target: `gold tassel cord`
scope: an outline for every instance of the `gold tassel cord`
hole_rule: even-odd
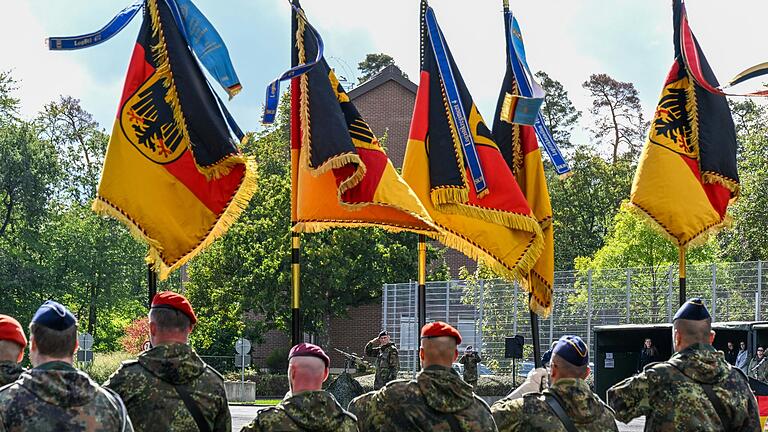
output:
[[[653,230],[678,247],[683,247],[687,248],[700,246],[706,243],[712,235],[723,229],[732,226],[734,220],[727,213],[723,220],[705,227],[689,239],[680,240],[676,237],[661,223],[648,212],[634,203],[624,204],[628,210],[645,221]]]

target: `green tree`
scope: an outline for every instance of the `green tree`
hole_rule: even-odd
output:
[[[570,141],[571,131],[581,117],[581,112],[576,110],[568,95],[568,93],[560,82],[552,78],[546,72],[540,71],[535,75],[547,95],[542,106],[541,110],[547,126],[552,133],[555,140],[562,149],[569,149],[573,147]]]
[[[576,258],[589,256],[602,247],[620,203],[629,196],[631,183],[635,166],[626,160],[620,160],[613,164],[607,162],[595,151],[586,147],[577,147],[570,162],[574,174],[565,179],[558,179],[553,170],[547,170],[548,182],[553,211],[555,244],[555,263],[558,270],[572,269]]]
[[[734,219],[733,230],[723,230],[719,236],[723,254],[727,260],[739,261],[768,260],[768,240],[765,235],[768,225],[768,161],[765,156],[768,151],[768,108],[751,100],[731,102],[739,143],[738,164],[741,187],[741,192],[737,202],[729,209]]]
[[[358,79],[358,83],[361,84],[367,81],[380,72],[389,65],[395,65],[395,61],[390,55],[382,53],[371,53],[366,55],[365,59],[358,63],[358,69],[362,75]],[[403,73],[403,77],[407,78],[407,75]]]
[[[583,87],[590,92],[593,104],[590,112],[595,118],[595,125],[592,131],[595,138],[599,141],[604,141],[609,145],[612,163],[617,163],[621,155],[618,151],[623,144],[627,149],[627,153],[633,160],[639,153],[648,123],[644,121],[638,92],[633,84],[629,82],[620,82],[605,74],[593,74],[588,81],[583,83]]]

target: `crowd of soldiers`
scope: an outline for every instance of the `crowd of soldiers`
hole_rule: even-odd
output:
[[[448,323],[434,321],[421,328],[420,371],[412,380],[396,379],[399,363],[397,349],[384,331],[365,346],[367,356],[377,357],[376,389],[352,400],[346,409],[332,395],[322,389],[330,370],[330,359],[319,346],[303,342],[290,349],[288,372],[290,390],[277,406],[261,410],[242,431],[303,431],[336,432],[371,431],[618,431],[616,420],[626,422],[645,415],[645,431],[760,431],[760,423],[756,400],[742,371],[726,362],[723,353],[714,349],[710,315],[701,299],[689,300],[673,317],[674,354],[669,360],[646,365],[641,372],[611,387],[605,404],[591,390],[585,378],[590,374],[588,347],[579,336],[563,335],[543,358],[548,367],[533,370],[528,378],[537,380],[533,387],[524,385],[491,406],[473,392],[480,356],[470,347],[463,353],[464,379],[452,367],[459,358],[460,332]],[[180,294],[165,291],[154,296],[149,314],[151,349],[141,353],[136,360],[126,362],[101,386],[73,366],[72,359],[77,347],[77,319],[61,304],[49,300],[34,314],[29,327],[29,356],[33,369],[23,370],[19,366],[28,342],[23,329],[13,317],[0,316],[0,432],[45,431],[230,431],[232,425],[222,376],[202,361],[187,342],[197,320],[191,304]]]

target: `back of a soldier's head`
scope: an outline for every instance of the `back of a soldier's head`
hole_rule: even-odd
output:
[[[560,379],[571,378],[585,379],[590,374],[589,361],[589,352],[588,348],[584,342],[579,336],[569,335],[565,335],[558,340],[556,345],[552,349],[552,355],[550,363],[550,375],[553,383]]]
[[[37,311],[30,324],[30,360],[34,366],[53,360],[71,362],[78,345],[77,338],[77,321],[73,314],[61,304],[53,301],[47,301]]]
[[[302,343],[295,346],[290,350],[288,358],[289,362],[288,373],[290,388],[293,394],[299,393],[305,391],[314,391],[321,390],[323,382],[328,378],[329,373],[330,359],[320,347],[316,345],[307,343]]]
[[[152,345],[160,345],[168,343],[188,343],[188,337],[197,321],[196,316],[189,301],[182,295],[169,291],[165,291],[155,295],[152,302],[149,314],[150,334]]]
[[[715,334],[711,328],[712,321],[711,316],[708,311],[701,298],[695,298],[688,301],[679,308],[673,319],[673,340],[675,351],[681,351],[690,346],[696,344],[712,344]]]
[[[0,361],[6,361],[20,363],[23,358],[23,351],[27,344],[27,340],[22,327],[20,323],[12,317],[0,314]]]
[[[435,365],[450,368],[457,358],[459,353],[457,348],[461,343],[461,335],[455,328],[446,323],[437,321],[426,325],[422,328],[421,335],[421,345],[419,353],[423,368]]]

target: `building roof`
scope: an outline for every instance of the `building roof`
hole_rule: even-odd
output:
[[[404,77],[402,71],[396,66],[393,64],[386,67],[372,78],[358,86],[348,92],[348,94],[351,99],[355,99],[360,96],[371,91],[380,86],[390,81],[394,81],[414,94],[416,94],[418,86],[407,78]]]

